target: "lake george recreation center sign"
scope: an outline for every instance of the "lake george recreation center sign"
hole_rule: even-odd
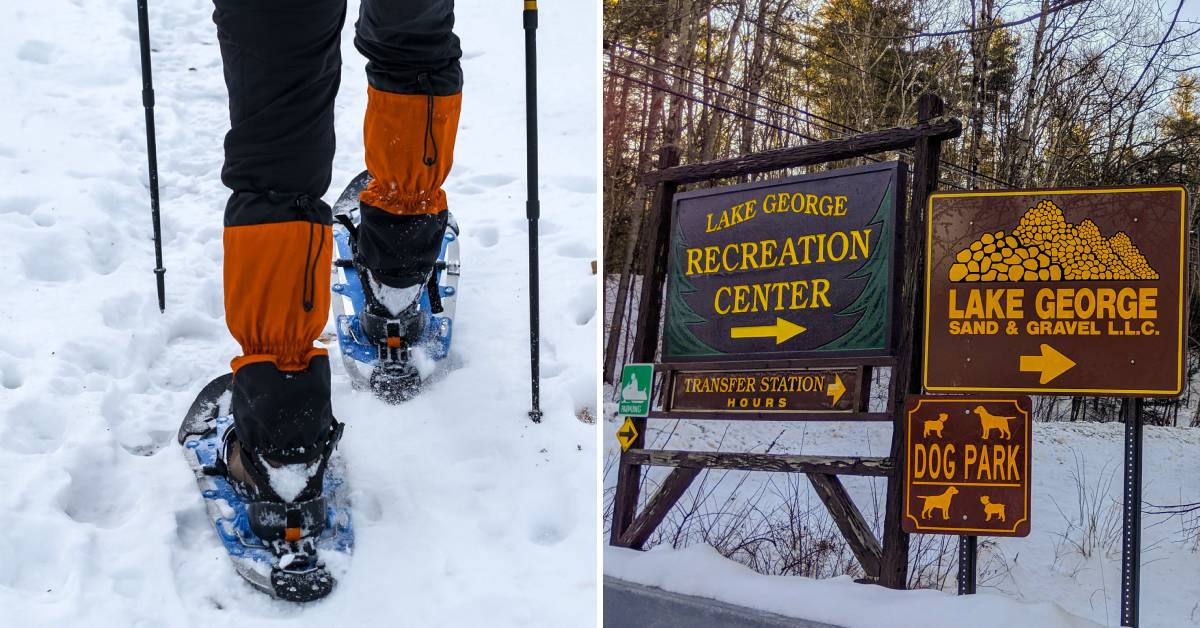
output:
[[[676,194],[671,225],[663,348],[664,362],[782,359],[890,355],[892,346],[891,334],[898,198],[903,198],[904,165],[899,161]]]

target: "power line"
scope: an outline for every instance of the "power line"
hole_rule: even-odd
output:
[[[695,81],[660,68],[618,55],[610,50],[610,58],[633,64],[664,75],[740,101],[779,115],[787,115],[797,121],[814,126],[830,133],[832,138],[836,131],[828,126],[814,123],[810,120],[802,121],[795,116],[771,107],[762,105],[743,97],[728,93],[707,85],[703,85]],[[767,97],[748,88],[696,71],[702,76],[729,86],[757,98],[776,103],[805,115],[839,127],[848,131],[840,135],[859,134],[865,132],[851,126],[828,119],[801,108]],[[938,158],[941,164],[963,176],[974,177],[1008,188],[1015,187],[1009,183],[959,165],[948,160]],[[680,64],[659,57],[651,53],[614,42],[612,46],[628,50],[687,71],[695,71]],[[907,151],[896,151],[912,159],[913,155]],[[747,118],[737,113],[738,117]]]
[[[827,28],[832,32],[847,36],[899,41],[922,38],[943,37],[1004,29],[1030,22],[1043,16],[1052,14],[1075,5],[1091,1],[1089,0],[1062,0],[1061,2],[1046,9],[1020,19],[1001,23],[978,27],[939,32],[919,32],[906,35],[878,35],[867,33],[845,31],[834,28]]]
[[[685,71],[694,72],[705,78],[745,92],[751,96],[762,99],[766,102],[789,108],[802,114],[842,128],[849,131],[856,132],[853,128],[778,99],[754,91],[749,88],[709,74],[702,72],[695,68],[690,68],[682,64],[657,56],[652,53],[633,47],[627,46],[618,42],[613,42],[612,47],[618,48],[653,59],[661,63],[665,63]],[[639,64],[661,72],[660,68],[639,63]],[[616,58],[614,53],[610,52],[610,57]]]
[[[771,123],[685,93],[664,86],[656,85],[646,80],[638,78],[614,68],[605,69],[606,73],[624,78],[629,81],[647,88],[661,91],[716,110],[772,129],[780,132],[813,142],[823,141],[807,134]],[[940,183],[961,190],[966,188],[941,178]],[[862,158],[878,163],[883,160],[864,154]],[[765,107],[767,111],[783,115],[789,114]],[[795,116],[788,116],[795,120]]]
[[[827,126],[812,123],[811,120],[800,120],[798,115],[770,107],[756,102],[747,97],[727,92],[717,88],[702,84],[696,81],[626,57],[619,57],[614,54],[610,54],[611,59],[625,63],[638,66],[677,80],[697,87],[704,91],[709,91],[759,108],[769,112],[790,117],[794,120],[810,125],[831,133],[837,132],[832,128]],[[824,119],[802,109],[783,104],[783,106],[788,107],[810,118]],[[732,85],[730,86],[744,91],[751,96],[761,96],[745,88]]]

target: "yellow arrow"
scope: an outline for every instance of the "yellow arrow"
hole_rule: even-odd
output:
[[[835,381],[828,386],[827,395],[832,398],[832,404],[830,405],[836,406],[846,391],[846,387],[838,374],[835,373]]]
[[[637,437],[638,433],[633,423],[631,418],[627,417],[624,423],[616,435],[619,443],[623,451],[627,451],[633,443]]]
[[[777,317],[775,325],[736,327],[730,329],[731,338],[737,339],[752,338],[769,338],[774,337],[777,345],[782,343],[801,333],[805,332],[806,328],[781,318]]]
[[[1075,362],[1047,344],[1040,344],[1040,355],[1020,355],[1020,372],[1040,372],[1039,384],[1046,384],[1075,366]]]

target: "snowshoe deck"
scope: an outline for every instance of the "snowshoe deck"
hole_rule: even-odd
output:
[[[380,357],[380,348],[369,339],[363,330],[357,314],[366,308],[366,299],[359,274],[352,263],[353,255],[350,232],[339,220],[335,220],[333,229],[335,244],[331,283],[333,294],[333,306],[340,349],[346,369],[356,389],[371,390],[385,398],[391,397],[386,390],[393,386],[420,386],[420,377],[413,382],[409,380],[416,371],[413,365],[386,364]],[[419,315],[426,317],[423,336],[411,348],[422,352],[433,362],[444,360],[449,354],[453,331],[460,264],[459,260],[458,225],[451,214],[434,271],[434,279],[440,298],[441,312],[433,313],[428,287],[422,289],[419,299]],[[358,196],[372,178],[367,171],[363,171],[345,188],[333,208],[334,216],[346,216],[352,224],[358,225],[360,219]]]
[[[204,387],[193,403],[182,423],[177,438],[194,473],[210,519],[237,572],[253,586],[274,597],[290,601],[305,602],[322,598],[332,590],[336,580],[322,564],[300,571],[288,569],[288,565],[281,565],[270,545],[257,537],[250,527],[246,503],[224,476],[205,472],[217,462],[224,432],[232,427],[232,418],[228,412],[231,374],[226,374],[216,378]],[[352,552],[354,539],[348,500],[344,483],[344,466],[335,451],[325,472],[324,491],[327,506],[325,531],[316,539],[316,548],[322,556],[331,551],[347,555]]]

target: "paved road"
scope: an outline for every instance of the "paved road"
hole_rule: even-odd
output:
[[[604,577],[604,628],[689,628],[704,627],[737,628],[839,628],[833,625],[777,615],[749,608],[737,606],[710,599],[680,594],[608,577]]]

